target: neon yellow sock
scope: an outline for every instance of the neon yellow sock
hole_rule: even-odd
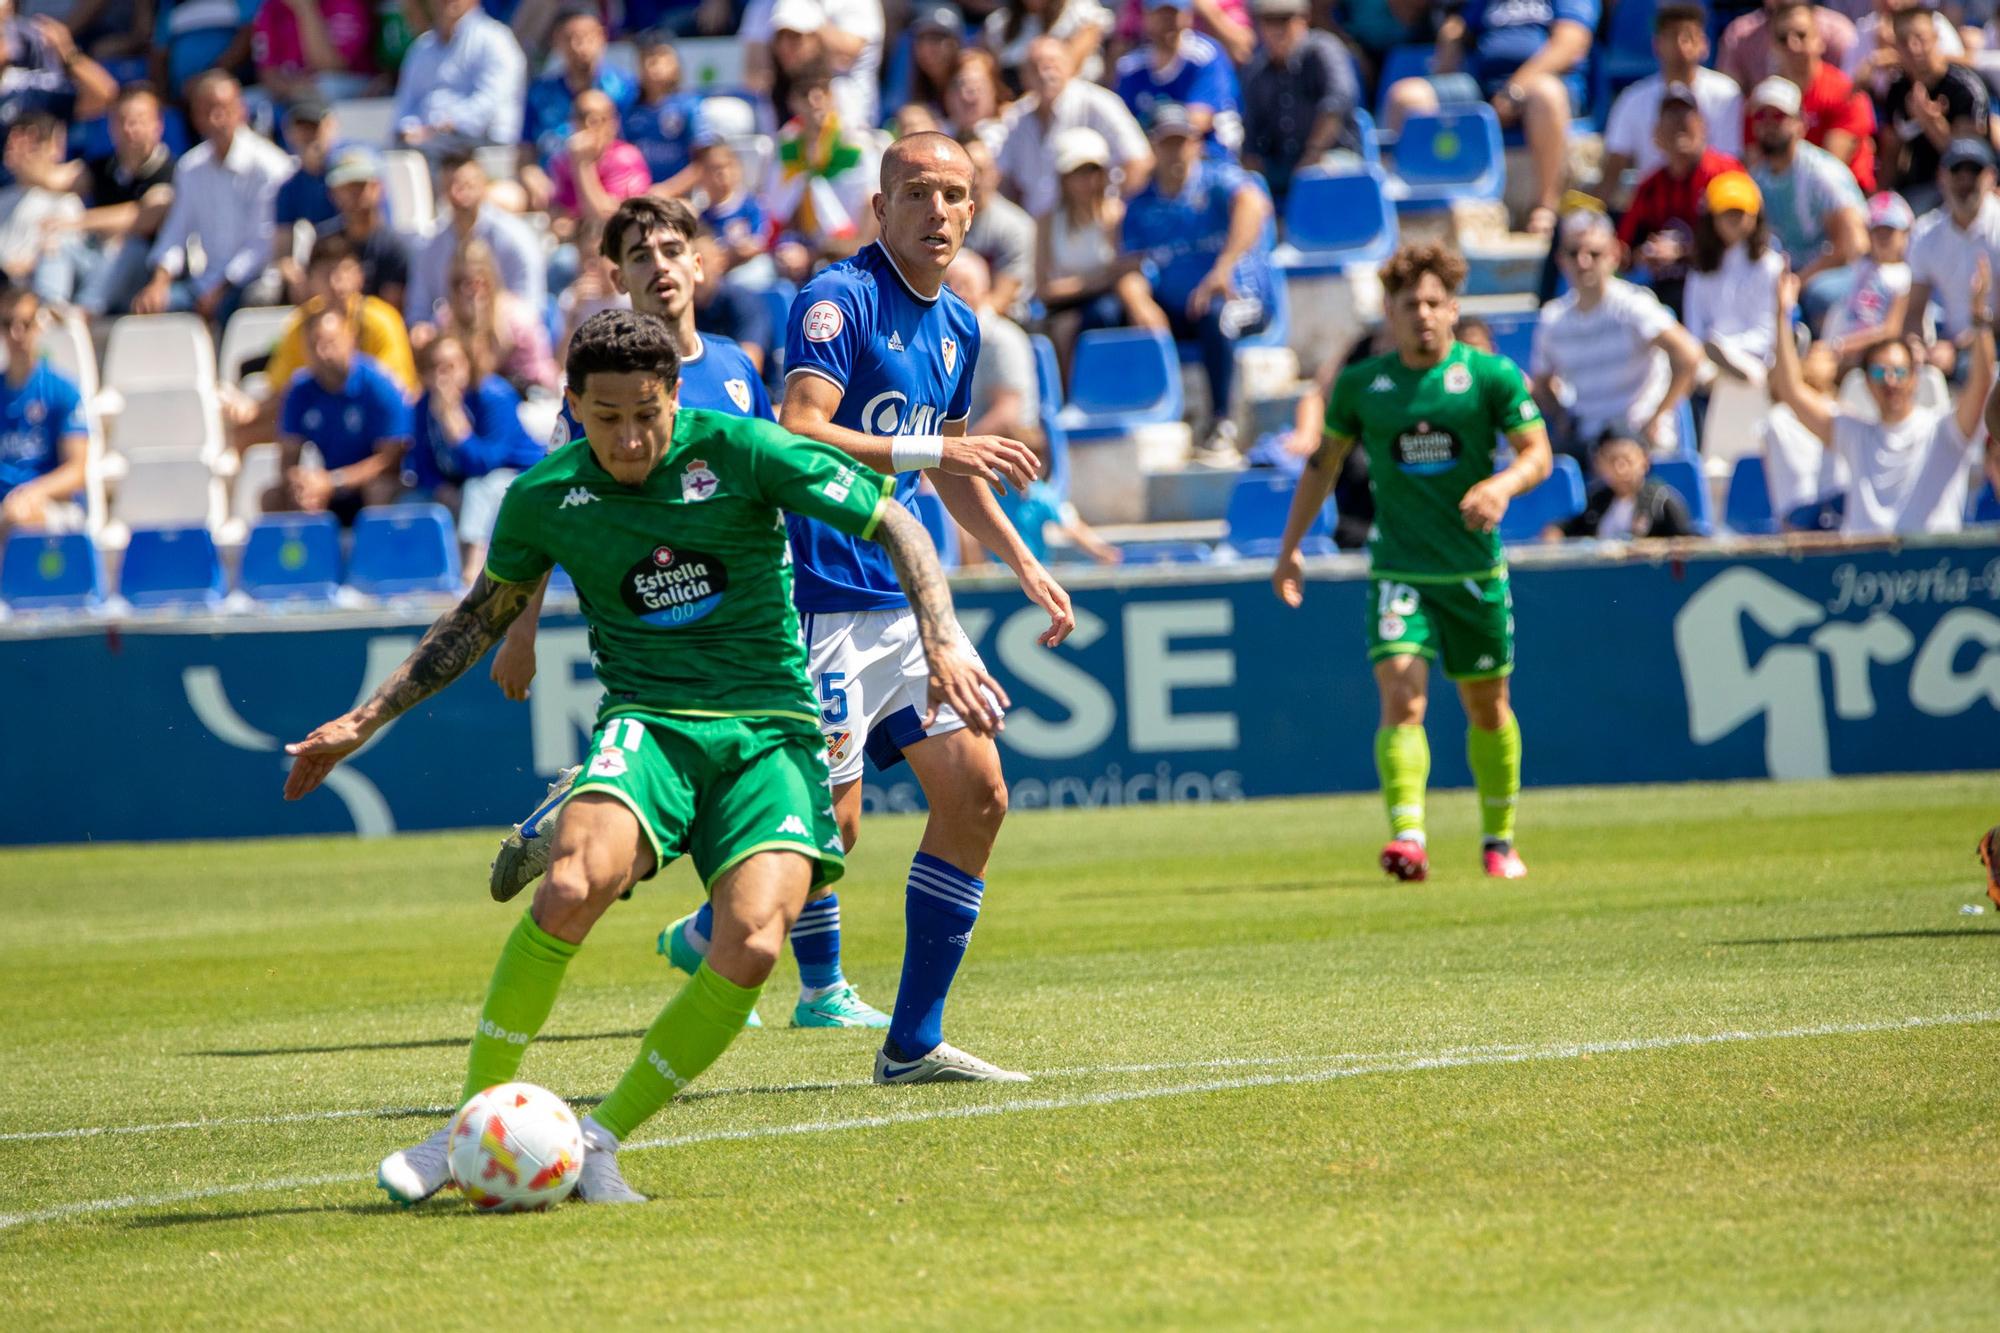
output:
[[[1486,838],[1512,842],[1515,835],[1515,816],[1521,781],[1522,743],[1517,719],[1511,712],[1503,726],[1495,732],[1469,726],[1467,736],[1467,756],[1479,796],[1482,831]]]
[[[1378,729],[1375,740],[1376,764],[1393,836],[1399,838],[1407,834],[1423,835],[1424,827],[1424,803],[1431,762],[1426,732],[1422,726],[1403,725]]]
[[[537,1035],[552,1009],[567,965],[580,946],[553,937],[536,925],[530,914],[524,914],[502,949],[472,1042],[461,1103],[479,1090],[514,1079],[530,1041]]]
[[[664,1106],[674,1095],[715,1062],[740,1032],[762,989],[740,987],[717,975],[705,962],[660,1013],[642,1040],[640,1054],[609,1096],[593,1111],[595,1121],[622,1141]]]

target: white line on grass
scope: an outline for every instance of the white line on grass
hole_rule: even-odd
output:
[[[1037,1111],[1089,1108],[1138,1101],[1270,1087],[1306,1085],[1369,1075],[1577,1059],[1595,1055],[1649,1052],[1761,1041],[1856,1035],[2000,1022],[2000,1009],[1866,1022],[1814,1025],[1762,1031],[1736,1031],[1525,1046],[1480,1048],[1395,1059],[1382,1059],[1294,1073],[1277,1073],[1156,1087],[1005,1101],[735,1129],[721,1129],[629,1143],[627,1151],[837,1132]],[[0,1230],[103,1212],[146,1209],[253,1193],[368,1182],[371,1176],[338,1174],[223,1185],[148,1197],[130,1196],[59,1204],[44,1209],[0,1215]]]

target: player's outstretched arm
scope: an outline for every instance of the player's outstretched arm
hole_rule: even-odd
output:
[[[1774,359],[1767,386],[1773,400],[1788,407],[1805,427],[1826,446],[1832,447],[1837,404],[1806,384],[1791,329],[1801,284],[1798,275],[1785,271],[1777,286],[1775,318],[1778,335],[1775,340]]]
[[[918,519],[900,504],[885,504],[874,537],[887,553],[916,618],[929,672],[928,707],[920,726],[928,729],[942,705],[949,704],[977,735],[991,736],[1001,728],[1001,718],[988,706],[988,693],[1004,708],[1010,703],[1000,686],[964,649],[947,582],[930,537]]]
[[[1987,410],[1988,388],[1993,382],[1995,359],[1993,316],[1991,305],[1993,274],[1989,259],[1982,253],[1978,257],[1971,287],[1972,333],[1972,363],[1955,408],[1955,420],[1962,436],[1969,441],[1976,433]]]
[[[1069,595],[1027,546],[998,504],[986,482],[939,471],[931,479],[948,512],[974,539],[1005,562],[1016,575],[1026,596],[1050,615],[1050,626],[1037,640],[1045,647],[1058,646],[1076,627]]]
[[[535,584],[495,582],[482,572],[462,601],[434,624],[417,647],[385,680],[370,699],[353,710],[316,728],[307,738],[284,747],[295,760],[285,786],[285,799],[296,801],[313,790],[339,762],[403,712],[444,689],[479,660],[527,605]]]
[[[843,399],[842,387],[819,375],[799,370],[788,377],[778,420],[788,431],[836,447],[865,466],[884,475],[921,468],[934,468],[1023,491],[1040,473],[1040,461],[1027,444],[997,436],[875,436],[833,424],[832,417]]]
[[[1288,606],[1295,608],[1303,603],[1303,570],[1299,547],[1333,489],[1352,444],[1349,440],[1322,434],[1320,446],[1308,460],[1295,490],[1272,576],[1273,592]]]
[[[534,591],[523,611],[508,628],[490,667],[490,676],[510,701],[523,702],[528,698],[529,688],[536,671],[535,649],[538,632],[538,624],[550,576],[545,574],[534,586]]]

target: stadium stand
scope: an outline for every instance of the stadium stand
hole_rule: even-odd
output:
[[[342,569],[339,523],[330,514],[302,515],[271,515],[257,520],[249,529],[239,573],[239,589],[258,603],[331,603],[341,583]]]
[[[1688,509],[1697,531],[1703,536],[1713,535],[1714,519],[1711,487],[1705,482],[1700,465],[1684,458],[1656,459],[1652,466],[1652,475],[1679,494]]]
[[[119,577],[119,595],[134,608],[180,608],[219,609],[226,589],[225,572],[214,541],[205,527],[143,528],[131,532]]]
[[[89,535],[81,533],[18,532],[9,537],[0,555],[0,600],[13,612],[88,610],[100,606],[106,598],[106,584],[103,561]]]
[[[1183,404],[1178,352],[1171,338],[1164,332],[1133,330],[1094,330],[1079,338],[1073,361],[1067,404],[1058,417],[1073,444],[1116,436],[1135,426],[1180,420]]]
[[[451,592],[458,587],[461,574],[458,548],[449,511],[433,502],[363,508],[354,525],[354,537],[348,570],[348,586],[366,595],[384,597],[431,592]]]
[[[1762,457],[1746,457],[1738,460],[1731,478],[1726,499],[1724,518],[1730,531],[1743,535],[1760,536],[1773,534],[1779,529],[1772,511],[1767,474]]]
[[[1442,108],[1436,113],[1411,116],[1403,127],[1396,146],[1390,190],[1399,212],[1439,209],[1456,202],[1496,200],[1502,196],[1505,177],[1504,151],[1499,121],[1490,108],[1481,105],[1464,105]]]
[[[1271,469],[1252,470],[1239,478],[1230,495],[1225,521],[1226,554],[1245,559],[1266,558],[1277,553],[1296,487],[1295,478]],[[1303,555],[1333,555],[1331,504],[1315,518],[1301,547]]]
[[[1555,458],[1551,475],[1537,486],[1512,502],[1500,522],[1500,534],[1504,542],[1515,544],[1539,540],[1546,526],[1563,524],[1583,512],[1585,505],[1585,484],[1581,468],[1573,458],[1560,455]]]

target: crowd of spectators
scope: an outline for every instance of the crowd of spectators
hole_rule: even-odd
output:
[[[1981,373],[1986,319],[1973,276],[2000,263],[1991,88],[1979,65],[1990,14],[1905,0],[1651,5],[1655,67],[1609,102],[1595,180],[1572,142],[1594,101],[1593,50],[1618,0],[966,0],[625,0],[163,0],[138,6],[0,0],[0,274],[30,296],[27,337],[72,313],[96,326],[127,313],[194,312],[219,332],[243,307],[293,305],[259,393],[224,395],[231,448],[276,442],[284,465],[268,503],[348,514],[362,503],[414,491],[481,513],[491,487],[472,484],[520,464],[524,440],[494,425],[501,402],[548,402],[566,335],[591,312],[623,302],[596,251],[618,202],[643,193],[686,199],[703,221],[697,327],[737,338],[767,372],[784,340],[766,296],[869,243],[879,154],[894,134],[935,128],[960,138],[974,162],[977,217],[966,247],[983,320],[1049,333],[1064,368],[1083,330],[1131,325],[1170,333],[1203,365],[1214,409],[1194,461],[1236,467],[1236,351],[1275,317],[1277,221],[1300,168],[1367,149],[1360,109],[1381,99],[1385,137],[1423,110],[1476,100],[1518,139],[1528,177],[1520,228],[1551,240],[1565,292],[1545,309],[1527,367],[1562,446],[1600,480],[1594,523],[1662,533],[1681,521],[1646,483],[1645,458],[1688,452],[1717,400],[1753,404],[1774,458],[1816,433],[1772,378],[1785,348],[1799,351],[1800,383],[1860,412],[1888,348],[1957,387]],[[0,485],[12,476],[70,477],[65,442],[23,429],[0,439]],[[741,49],[737,87],[692,87],[681,46],[691,36],[727,36]],[[1840,451],[1841,466],[1773,471],[1785,513],[1831,502],[1823,478],[1881,474]],[[10,376],[0,411],[60,417],[61,397],[45,378]],[[360,97],[388,106],[379,142],[358,139],[342,108]],[[1432,50],[1422,76],[1384,77],[1393,54],[1415,42]],[[436,210],[423,225],[390,212],[413,189]],[[1705,459],[1719,487],[1734,459],[1724,450]]]

